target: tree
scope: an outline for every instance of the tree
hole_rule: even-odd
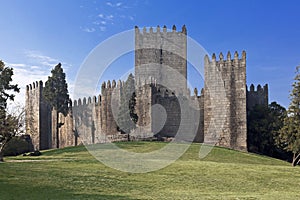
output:
[[[18,135],[24,134],[26,132],[25,127],[25,106],[21,104],[15,104],[14,106],[9,109],[7,109],[7,113],[15,118],[17,125],[15,128],[14,132]]]
[[[56,128],[56,147],[59,148],[59,128],[64,124],[59,122],[59,113],[62,113],[65,117],[68,113],[69,109],[69,103],[70,101],[68,91],[68,86],[66,82],[66,77],[61,66],[60,62],[51,72],[51,76],[49,76],[47,81],[46,81],[44,90],[43,91],[43,95],[44,99],[48,102],[52,109],[56,111],[56,123],[57,121]]]
[[[18,125],[17,121],[14,116],[7,114],[7,101],[9,100],[13,101],[15,96],[12,92],[19,92],[19,89],[17,84],[11,84],[12,80],[13,73],[13,69],[9,67],[5,67],[5,65],[0,59],[0,161],[3,161],[3,150],[8,142],[14,137],[16,133],[16,129]]]
[[[299,65],[296,69],[296,75],[294,79],[295,81],[292,85],[293,88],[290,95],[291,102],[289,107],[287,111],[287,116],[285,117],[283,126],[279,131],[276,139],[277,143],[277,145],[281,147],[287,151],[288,152],[292,152],[293,155],[292,166],[295,166],[300,163],[300,67]]]
[[[120,101],[120,105],[117,122],[118,126],[118,130],[122,133],[127,133],[128,135],[128,142],[130,139],[130,135],[129,135],[131,130],[135,129],[138,118],[137,114],[135,112],[136,99],[135,86],[134,75],[130,74],[127,79],[122,88],[121,93]]]
[[[279,130],[283,125],[283,120],[286,115],[286,111],[284,107],[281,106],[275,102],[273,102],[267,106],[263,105],[257,105],[252,108],[249,112],[247,123],[248,123],[248,135],[247,140],[249,151],[255,152],[274,157],[283,158],[280,150],[276,145],[274,138]]]

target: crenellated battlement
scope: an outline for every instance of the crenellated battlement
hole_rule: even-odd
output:
[[[101,88],[102,90],[109,89],[119,88],[123,87],[123,82],[120,80],[119,79],[117,83],[116,80],[111,80],[113,81],[108,80],[107,82],[105,81],[102,83]]]
[[[257,86],[256,91],[255,88],[254,84],[251,84],[249,88],[249,91],[247,86],[247,91],[250,92],[256,92],[261,93],[268,92],[268,84],[266,84],[262,87],[259,83]]]
[[[225,60],[222,51],[219,55],[219,59],[218,60],[215,53],[212,54],[211,60],[210,60],[208,55],[206,55],[204,59],[206,64],[213,64],[219,66],[219,65],[226,66],[233,66],[237,67],[241,66],[237,64],[240,62],[246,62],[246,52],[244,51],[242,51],[242,55],[239,59],[239,55],[237,51],[236,50],[232,59],[231,54],[231,53],[229,50],[228,52]],[[236,65],[231,65],[234,64]]]
[[[95,96],[86,98],[87,97],[81,98],[83,99],[79,98],[78,100],[74,100],[73,103],[73,107],[81,106],[86,105],[91,105],[89,104],[97,105],[99,104],[100,106],[102,97],[101,95],[98,95],[98,97]]]
[[[124,84],[125,83],[120,80],[118,80],[118,82],[114,80],[110,81],[109,79],[108,81],[104,81],[101,86],[101,91],[102,95],[98,95],[98,97],[95,96],[91,97],[84,97],[73,101],[73,103],[74,107],[78,106],[91,105],[89,104],[97,105],[101,105],[102,100],[105,98],[107,98],[107,95],[111,95],[115,90],[120,92],[120,91]]]
[[[175,25],[173,25],[171,30],[168,30],[166,25],[165,24],[162,28],[158,25],[155,29],[152,27],[147,28],[145,27],[142,28],[142,32],[138,26],[135,26],[135,33],[138,34],[138,33],[143,34],[151,34],[155,33],[153,34],[166,33],[179,33],[187,35],[185,34],[187,34],[187,30],[185,25],[182,26],[181,31],[177,31],[176,29],[177,29]]]
[[[201,88],[200,93],[201,94],[197,94],[200,92],[198,92],[198,88],[194,88],[194,91],[193,96],[195,97],[199,97],[204,96],[204,88]]]
[[[34,83],[26,85],[26,91],[30,91],[38,89],[42,89],[43,87],[43,81],[39,80],[41,81],[32,82]]]
[[[173,81],[172,77],[178,76],[178,72],[185,78],[180,79],[173,84],[175,88],[186,90],[187,84],[186,85],[187,71],[187,31],[185,25],[182,26],[181,31],[178,31],[175,25],[173,25],[172,29],[168,30],[166,26],[161,27],[157,26],[155,30],[151,27],[147,29],[145,26],[141,31],[136,25],[135,30],[135,76],[137,79],[138,85],[145,84],[154,83],[148,78],[151,77],[158,83],[169,82]],[[166,70],[166,66],[170,67],[170,70]],[[174,72],[170,71],[174,70]]]
[[[250,110],[256,105],[263,105],[268,106],[268,84],[266,84],[262,87],[259,83],[259,86],[258,84],[255,91],[255,86],[252,84],[251,84],[248,91],[248,86],[247,89],[247,109]]]
[[[232,58],[231,51],[228,52],[225,59],[222,53],[219,54],[218,59],[214,52],[210,60],[207,54],[204,59],[205,76],[204,103],[204,127],[205,141],[209,143],[216,143],[221,146],[229,147],[234,149],[245,150],[247,149],[246,139],[247,135],[246,98],[246,52],[243,50],[241,58],[236,50]],[[217,142],[213,131],[210,127],[211,120],[218,122],[216,127],[220,134]]]

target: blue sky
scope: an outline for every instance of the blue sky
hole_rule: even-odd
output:
[[[21,87],[22,93],[16,98],[24,103],[24,89],[25,85],[40,79],[45,81],[51,70],[58,62],[62,63],[67,75],[71,94],[73,84],[79,67],[91,50],[104,40],[113,35],[133,28],[136,24],[140,27],[149,26],[166,25],[170,29],[174,23],[179,29],[184,23],[187,27],[188,34],[205,48],[209,54],[223,52],[223,53],[246,50],[247,54],[247,84],[269,84],[269,101],[276,101],[287,108],[289,101],[289,96],[296,66],[300,64],[300,3],[296,1],[276,1],[272,0],[258,1],[241,1],[237,0],[215,1],[163,1],[159,0],[137,1],[121,1],[55,0],[8,0],[1,1],[0,12],[0,59],[15,69],[15,80]],[[123,70],[131,68],[134,62],[132,60],[127,62],[116,62]],[[119,78],[112,73],[107,75],[106,79]],[[199,85],[203,80],[199,80]]]

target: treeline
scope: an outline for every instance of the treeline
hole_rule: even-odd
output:
[[[256,105],[255,107],[248,111],[247,130],[248,135],[247,139],[248,151],[261,154],[289,161],[290,161],[294,167],[300,163],[300,67],[297,67],[292,90],[290,94],[290,104],[287,110],[275,102],[273,102],[267,106],[261,105]]]

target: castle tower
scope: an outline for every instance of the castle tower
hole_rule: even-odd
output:
[[[148,32],[144,26],[142,33],[136,25],[135,30],[135,77],[137,81],[139,79],[142,84],[146,81],[151,77],[156,80],[159,85],[163,85],[164,87],[168,87],[169,83],[176,79],[178,80],[173,87],[179,89],[184,90],[186,89],[187,69],[187,60],[186,62],[187,54],[187,31],[185,26],[183,26],[181,31],[176,31],[176,28],[174,24],[171,32],[168,31],[165,25],[161,31],[159,25],[154,32],[152,26]]]
[[[50,107],[44,100],[42,95],[43,89],[43,81],[38,81],[26,86],[25,113],[26,129],[26,133],[31,136],[34,148],[40,150],[51,148],[51,111]]]
[[[240,59],[236,51],[232,60],[230,52],[228,52],[226,61],[221,52],[219,56],[219,60],[216,59],[216,55],[213,53],[211,61],[206,55],[205,60],[205,79],[204,102],[204,141],[207,143],[214,144],[239,150],[247,150],[246,140],[247,134],[246,91],[246,53],[244,50]]]
[[[253,84],[251,84],[250,89],[249,91],[247,87],[247,110],[251,110],[255,105],[261,105],[268,106],[268,84],[265,84],[262,88],[261,85],[258,85],[256,91]]]
[[[180,109],[171,109],[170,105],[166,103],[172,98],[166,97],[164,102],[160,95],[161,94],[169,94],[177,95],[181,93],[186,93],[187,87],[187,31],[185,26],[182,27],[181,31],[176,31],[176,28],[174,24],[171,31],[167,31],[167,27],[165,26],[161,29],[158,25],[155,31],[152,27],[148,30],[144,27],[142,31],[136,26],[135,29],[135,75],[137,99],[136,112],[139,118],[137,126],[143,127],[143,131],[150,133],[168,133],[168,136],[176,134],[179,125],[175,126],[172,126],[175,121],[175,116],[180,116]],[[166,109],[167,119],[164,127],[159,126],[160,123],[157,115],[159,115],[158,110],[151,106],[155,104],[158,104]],[[162,128],[160,132],[158,129]]]

